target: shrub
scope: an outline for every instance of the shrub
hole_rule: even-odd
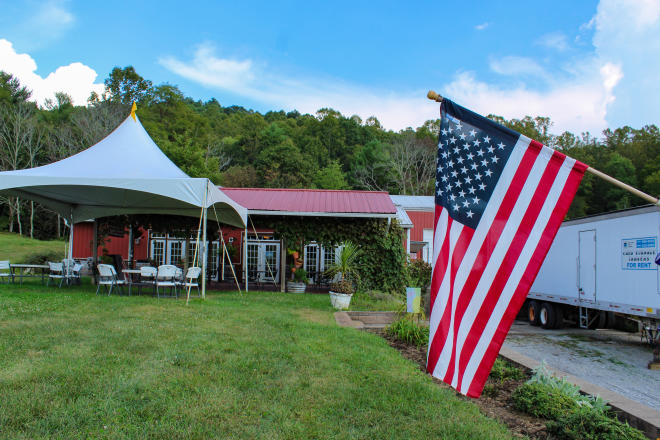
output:
[[[608,416],[608,414],[587,406],[581,406],[567,413],[555,420],[547,423],[548,432],[559,439],[592,440],[616,440],[620,439],[641,440],[646,439],[646,436],[639,430],[619,421],[615,418]]]
[[[552,375],[547,369],[543,361],[538,367],[533,370],[534,372],[528,383],[538,383],[558,391],[574,400],[579,405],[583,405],[591,407],[600,412],[605,412],[609,410],[609,407],[603,399],[598,396],[594,396],[581,394],[579,387],[566,381],[564,378],[558,378]]]
[[[298,268],[294,273],[294,280],[295,282],[304,283],[308,283],[309,279],[308,279],[306,271],[302,268]]]
[[[525,377],[525,373],[521,370],[508,362],[500,358],[497,358],[494,363],[489,376],[493,379],[503,382],[510,380],[520,380]]]
[[[407,315],[395,321],[385,329],[386,334],[399,340],[406,343],[415,345],[418,347],[422,347],[428,345],[429,331],[428,327],[421,325],[413,320],[411,316]]]
[[[418,287],[425,289],[430,284],[432,269],[431,265],[420,259],[412,260],[406,265],[405,271],[406,283],[408,287]]]
[[[64,254],[60,252],[54,251],[42,251],[36,253],[30,254],[25,258],[24,263],[27,264],[45,264],[50,261],[53,262],[59,262],[64,258]]]
[[[512,396],[513,403],[515,408],[521,411],[534,416],[552,420],[556,420],[568,411],[571,411],[579,406],[571,396],[565,394],[560,390],[541,383],[530,383],[528,382],[515,390]]]

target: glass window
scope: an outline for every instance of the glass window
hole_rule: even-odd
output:
[[[181,264],[183,242],[179,241],[169,241],[170,248],[169,257],[169,264],[176,265]]]
[[[335,258],[336,254],[335,249],[334,247],[324,247],[323,250],[323,268],[324,270],[328,268],[334,264],[335,262]]]
[[[152,240],[152,259],[155,261],[156,265],[160,265],[164,264],[164,250],[165,240]]]
[[[316,274],[317,270],[318,252],[318,246],[315,244],[311,245],[306,245],[305,250],[304,268],[307,273],[307,276],[311,279],[315,279]]]

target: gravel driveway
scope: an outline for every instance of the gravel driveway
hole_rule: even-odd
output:
[[[529,357],[540,361],[544,360],[548,365],[557,369],[618,393],[626,397],[660,411],[660,370],[648,370],[647,365],[652,358],[652,351],[649,345],[641,342],[638,334],[634,335],[614,330],[589,330],[570,328],[555,330],[547,330],[531,326],[525,322],[516,321],[510,330],[504,345]]]

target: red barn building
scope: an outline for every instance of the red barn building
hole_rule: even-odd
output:
[[[405,232],[404,245],[411,258],[422,258],[429,262],[432,254],[433,214],[433,197],[421,196],[390,196],[385,192],[297,189],[231,188],[220,188],[232,199],[247,208],[250,217],[261,215],[372,218],[396,218]],[[236,271],[242,276],[246,258],[248,264],[250,280],[271,276],[278,280],[282,254],[281,243],[274,238],[274,231],[261,228],[255,229],[250,221],[245,230],[226,226],[220,228]],[[186,257],[191,263],[195,250],[195,237],[186,239],[177,235],[141,230],[136,236],[133,260],[150,261],[154,264],[180,264]],[[327,249],[315,243],[307,243],[303,253],[305,270],[313,277],[334,261],[336,254],[336,249]],[[73,251],[74,258],[83,259],[93,256],[93,221],[75,224]],[[209,241],[209,273],[211,278],[216,279],[231,277],[230,269],[222,250],[220,240]],[[117,254],[128,261],[129,244],[128,233],[123,236],[109,236],[99,245],[98,254]],[[244,238],[247,234],[248,239],[246,244]]]

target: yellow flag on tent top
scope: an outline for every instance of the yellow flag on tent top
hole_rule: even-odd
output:
[[[132,105],[131,112],[131,116],[136,122],[136,114],[137,106],[135,100]]]

